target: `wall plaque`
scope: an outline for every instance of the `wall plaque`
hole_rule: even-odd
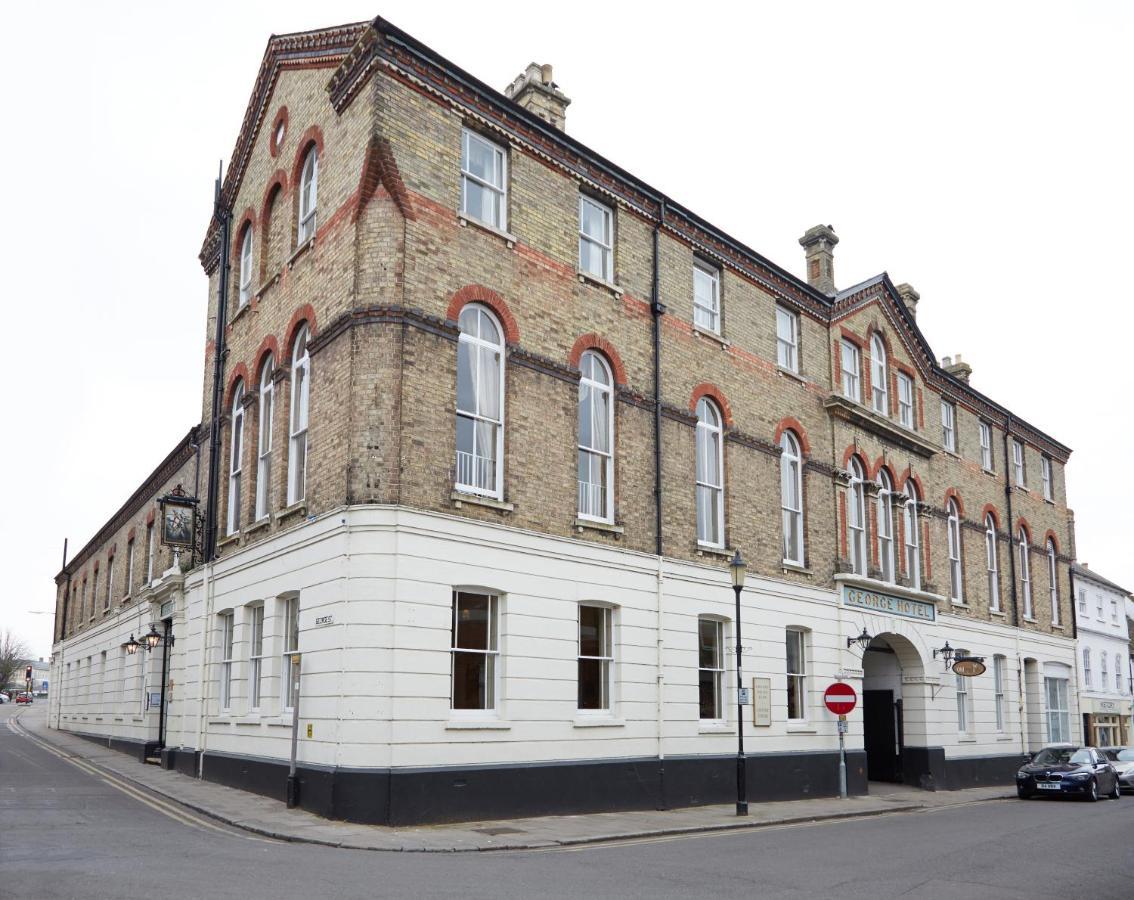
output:
[[[906,617],[928,622],[936,621],[936,608],[934,604],[844,585],[843,590],[843,602],[845,606],[860,608],[873,612]]]
[[[752,699],[753,725],[763,727],[770,726],[772,721],[771,716],[771,678],[755,677],[752,680]]]

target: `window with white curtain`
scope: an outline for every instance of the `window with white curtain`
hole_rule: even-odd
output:
[[[910,586],[915,590],[921,590],[920,541],[920,531],[917,506],[920,499],[915,483],[911,480],[907,480],[906,489],[909,498],[906,502],[904,508],[904,523],[906,571],[910,581]]]
[[[242,381],[237,383],[233,395],[231,410],[230,471],[229,478],[227,532],[230,535],[238,533],[241,527],[242,479],[242,467],[244,427],[244,386]]]
[[[914,431],[914,383],[912,378],[904,372],[899,372],[897,378],[899,423],[906,428]]]
[[[264,360],[261,371],[259,393],[258,449],[257,460],[255,512],[255,519],[259,521],[268,515],[269,509],[274,418],[275,394],[273,375],[274,367],[274,357],[270,354]]]
[[[796,313],[781,306],[776,305],[777,362],[779,366],[792,372],[799,373],[799,318]]]
[[[892,503],[893,487],[889,474],[884,468],[878,472],[876,508],[878,554],[882,580],[893,584],[896,579],[895,544],[894,537],[893,507]]]
[[[1123,692],[1122,663],[1122,655],[1116,654],[1114,658],[1115,690],[1119,692]]]
[[[1100,687],[1104,690],[1107,688],[1109,681],[1108,655],[1104,652],[1100,652]]]
[[[780,464],[783,543],[783,561],[799,565],[804,565],[803,534],[802,484],[802,462],[799,443],[792,432],[784,430],[780,442],[781,453]]]
[[[581,356],[578,419],[578,514],[580,518],[611,522],[613,517],[613,378],[609,367],[601,355],[594,351],[587,350]]]
[[[232,697],[234,617],[232,611],[219,614],[221,637],[221,663],[219,695],[221,710],[230,710]]]
[[[1043,493],[1044,500],[1053,500],[1052,476],[1051,459],[1043,455],[1041,458],[1041,473]]]
[[[1000,733],[1005,732],[1005,675],[1006,657],[997,654],[993,659],[993,675],[994,697],[996,731]]]
[[[808,719],[807,662],[807,650],[806,631],[798,628],[787,628],[786,633],[786,675],[787,697],[787,717],[789,721],[802,721]]]
[[[1020,441],[1013,439],[1011,443],[1013,458],[1013,464],[1015,484],[1020,487],[1026,487],[1025,466],[1024,449],[1023,445]]]
[[[959,508],[954,500],[950,499],[947,506],[948,514],[947,524],[950,586],[950,596],[953,601],[959,603],[964,603],[961,534]]]
[[[889,394],[887,356],[884,344],[880,336],[875,334],[871,342],[872,405],[875,412],[889,416]]]
[[[299,196],[299,212],[297,244],[302,245],[313,237],[316,229],[317,209],[318,174],[318,152],[317,147],[313,145],[308,151],[304,161],[301,174]]]
[[[251,710],[258,710],[261,705],[263,672],[264,642],[264,605],[262,601],[249,607],[250,640],[249,645],[249,705]]]
[[[979,431],[980,448],[982,469],[989,472],[993,471],[992,441],[991,426],[987,423],[982,421],[978,423]]]
[[[860,463],[856,457],[852,457],[848,467],[850,481],[848,486],[847,539],[849,561],[853,572],[860,575],[867,575],[866,536],[866,515],[864,481],[864,473]]]
[[[1092,677],[1091,652],[1089,648],[1082,649],[1082,662],[1084,686],[1089,688],[1092,687]]]
[[[857,345],[844,338],[841,342],[841,370],[842,392],[845,397],[856,402],[861,402],[861,384],[860,351]]]
[[[504,149],[466,128],[462,133],[461,180],[461,213],[500,231],[507,231],[507,198],[506,187],[507,157]]]
[[[1054,542],[1049,539],[1047,543],[1047,552],[1051,616],[1053,625],[1059,625],[1061,620],[1058,584],[1057,556]]]
[[[282,619],[281,678],[281,699],[284,710],[288,712],[292,711],[295,697],[295,670],[292,655],[298,652],[299,623],[298,619],[299,607],[299,596],[293,596],[280,599],[279,608]]]
[[[579,199],[579,267],[582,271],[608,283],[613,281],[613,212],[610,208],[582,194]]]
[[[502,500],[503,429],[504,419],[504,346],[501,327],[493,314],[485,307],[478,304],[469,304],[462,309],[459,319],[460,333],[458,348],[456,443],[456,489]]]
[[[943,400],[941,406],[942,444],[947,451],[956,452],[955,409],[954,404]]]
[[[721,330],[720,307],[720,270],[696,260],[693,269],[693,287],[694,325],[719,334]]]
[[[698,401],[696,409],[697,418],[696,435],[696,498],[698,542],[715,547],[723,547],[724,510],[723,505],[723,469],[722,416],[714,402],[704,397]]]
[[[1053,743],[1065,743],[1071,740],[1070,720],[1068,696],[1068,678],[1045,677],[1045,688],[1048,731],[1048,742]]]
[[[1024,618],[1029,619],[1034,619],[1034,612],[1032,600],[1028,539],[1026,531],[1021,527],[1018,534],[1018,544],[1019,568],[1024,611]]]
[[[986,561],[990,610],[998,612],[1000,608],[1000,594],[998,560],[998,549],[996,524],[992,515],[988,514],[985,521],[986,555]]]
[[[310,372],[310,361],[307,348],[308,340],[308,329],[305,323],[300,327],[294,342],[291,369],[288,474],[288,505],[293,504],[305,499],[309,408]]]

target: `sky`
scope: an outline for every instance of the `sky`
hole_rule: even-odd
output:
[[[207,282],[196,257],[209,219],[218,161],[227,164],[269,35],[383,17],[501,90],[530,62],[552,63],[558,84],[572,99],[566,125],[570,134],[786,268],[804,276],[799,236],[812,224],[831,224],[839,235],[835,280],[843,288],[884,270],[921,291],[918,322],[938,357],[961,354],[973,367],[972,385],[1074,450],[1067,472],[1069,503],[1076,513],[1078,559],[1109,579],[1134,590],[1132,442],[1134,300],[1129,260],[1134,130],[1130,100],[1134,3],[713,3],[650,6],[575,0],[568,6],[485,7],[443,2],[199,2],[191,4],[57,2],[6,7],[7,42],[0,60],[0,106],[6,118],[0,161],[8,214],[0,217],[3,304],[9,333],[0,450],[9,514],[0,521],[0,629],[11,628],[41,657],[50,653],[54,587],[66,537],[77,553],[200,417]]]

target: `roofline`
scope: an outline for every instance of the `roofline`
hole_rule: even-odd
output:
[[[1128,590],[1085,567],[1078,563],[1073,563],[1071,567],[1073,575],[1091,581],[1095,583],[1118,591],[1129,597],[1134,598],[1134,592]]]
[[[120,518],[140,508],[157,483],[164,481],[162,477],[173,463],[185,454],[185,459],[179,461],[178,465],[183,464],[188,458],[185,451],[198,445],[198,436],[202,430],[201,426],[193,426],[173,449],[130,496],[126,502],[111,516],[88,542],[57,574],[56,581],[73,573],[85,564],[96,549],[102,545],[110,534],[121,526]]]

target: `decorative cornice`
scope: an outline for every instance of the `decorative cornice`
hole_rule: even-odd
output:
[[[623,385],[619,385],[616,390],[616,395],[618,400],[629,405],[645,410],[650,411],[654,410],[654,404],[652,399]]]
[[[697,423],[697,419],[695,415],[690,413],[686,410],[672,406],[663,402],[661,413],[663,418],[692,427],[696,427]]]
[[[376,324],[390,324],[409,327],[455,342],[459,340],[459,331],[455,323],[425,313],[418,309],[391,305],[383,306],[360,307],[342,314],[321,330],[308,344],[308,354],[313,356],[322,350],[342,334],[358,326]]]

